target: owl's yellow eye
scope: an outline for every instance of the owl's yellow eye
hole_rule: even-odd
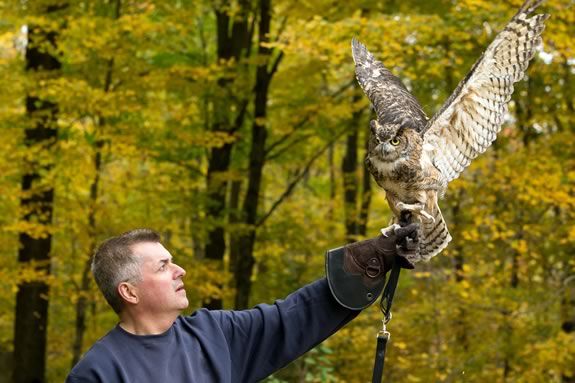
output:
[[[390,140],[390,143],[394,146],[395,146],[399,145],[400,141],[398,140],[400,139],[394,138]]]

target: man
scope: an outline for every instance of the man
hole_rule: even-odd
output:
[[[179,314],[189,305],[183,281],[186,271],[173,262],[171,254],[161,245],[159,234],[147,229],[137,229],[109,239],[102,244],[94,256],[92,269],[95,279],[106,300],[119,316],[119,324],[95,344],[69,374],[66,383],[119,382],[158,383],[199,382],[256,382],[268,376],[318,344],[358,315],[360,309],[372,303],[381,292],[387,272],[396,258],[403,267],[412,268],[406,259],[407,239],[416,236],[417,228],[414,224],[402,228],[395,224],[379,237],[345,246],[329,253],[327,265],[329,282],[324,278],[302,288],[271,305],[261,304],[250,310],[232,311],[200,309],[190,316],[183,317]],[[353,291],[361,291],[358,298]]]

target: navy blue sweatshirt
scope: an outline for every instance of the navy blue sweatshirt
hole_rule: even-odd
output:
[[[226,382],[256,382],[268,376],[318,344],[335,332],[359,313],[345,308],[337,303],[330,291],[326,279],[321,279],[296,291],[283,300],[276,301],[273,305],[261,304],[250,310],[236,311],[210,311],[202,309],[186,317],[180,316],[164,334],[139,336],[128,333],[118,325],[95,344],[69,374],[65,383],[127,382],[133,383]]]

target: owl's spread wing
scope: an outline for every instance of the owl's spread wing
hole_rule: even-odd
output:
[[[409,92],[398,78],[393,75],[381,62],[377,61],[364,45],[354,38],[352,41],[352,53],[355,64],[356,77],[361,87],[368,97],[375,110],[380,123],[385,123],[396,124],[415,129],[421,132],[427,121],[426,116],[417,100]]]
[[[448,182],[456,178],[472,160],[487,149],[495,139],[501,128],[510,98],[514,89],[513,84],[522,78],[530,60],[534,56],[536,47],[541,43],[541,34],[544,28],[544,23],[549,15],[540,13],[530,18],[526,17],[538,7],[543,0],[527,0],[505,28],[497,36],[439,111],[428,123],[424,131],[424,146],[432,150],[432,161]]]

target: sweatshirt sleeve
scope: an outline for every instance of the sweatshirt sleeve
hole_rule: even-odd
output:
[[[236,311],[217,311],[211,312],[219,322],[229,347],[232,366],[232,375],[242,382],[253,382],[263,379],[320,343],[358,315],[360,311],[350,310],[340,305],[331,294],[327,281],[323,278],[296,291],[283,300],[278,300],[273,305],[261,304],[250,310]]]

